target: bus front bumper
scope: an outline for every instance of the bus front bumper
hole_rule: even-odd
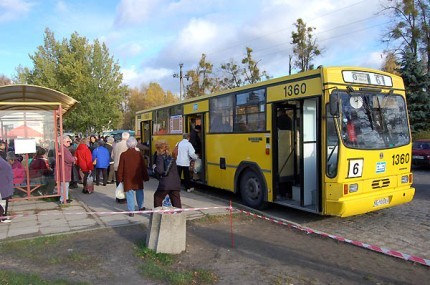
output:
[[[390,189],[383,191],[379,191],[376,193],[369,193],[358,195],[345,196],[336,201],[327,200],[326,209],[324,214],[345,217],[362,214],[407,203],[413,200],[415,192],[415,188],[411,187],[406,188],[401,188],[397,190]]]

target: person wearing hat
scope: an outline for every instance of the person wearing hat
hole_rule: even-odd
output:
[[[100,175],[104,176],[103,177],[103,186],[106,186],[107,182],[107,168],[109,167],[110,163],[110,157],[108,149],[105,147],[105,143],[103,139],[98,141],[98,146],[93,150],[92,154],[93,164],[95,163],[96,173],[95,177],[96,179],[96,185],[100,185]]]

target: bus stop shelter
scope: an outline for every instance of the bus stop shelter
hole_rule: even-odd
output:
[[[57,167],[61,163],[64,167],[64,156],[60,155],[61,138],[63,134],[62,119],[78,102],[71,97],[58,91],[40,86],[18,84],[12,85],[0,86],[0,141],[6,142],[6,151],[15,153],[15,161],[10,160],[14,173],[14,194],[11,200],[34,199],[60,196],[59,186],[61,177],[59,171],[65,169]]]

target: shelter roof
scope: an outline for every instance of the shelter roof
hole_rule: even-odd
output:
[[[63,115],[72,109],[79,102],[73,98],[65,94],[55,90],[40,86],[23,84],[12,85],[0,86],[0,110],[56,110],[61,104]]]

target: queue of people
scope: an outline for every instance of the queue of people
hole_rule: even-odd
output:
[[[78,188],[77,184],[82,184],[82,193],[89,193],[87,182],[90,176],[94,176],[95,184],[104,186],[116,182],[117,187],[122,182],[126,199],[116,201],[127,205],[129,216],[133,217],[137,207],[137,211],[145,211],[144,202],[144,182],[149,180],[148,169],[148,158],[141,152],[144,145],[138,142],[135,137],[131,137],[128,132],[123,132],[121,142],[115,143],[112,137],[98,139],[94,136],[87,138],[73,138],[65,134],[61,139],[59,158],[61,162],[58,166],[61,171],[54,171],[56,165],[49,162],[46,149],[38,147],[35,155],[28,163],[29,175],[34,183],[44,184],[45,177],[59,173],[65,175],[54,179],[60,180],[60,204],[73,201],[69,198],[69,189]],[[180,193],[181,187],[181,177],[183,173],[185,189],[189,192],[193,189],[190,184],[190,161],[199,158],[190,140],[190,136],[187,132],[178,144],[177,155],[173,156],[168,144],[164,139],[156,143],[156,156],[154,172],[158,173],[159,183],[154,195],[154,208],[162,206],[164,198],[169,197],[173,207],[182,208]],[[5,203],[0,216],[6,216],[8,201],[13,195],[16,185],[26,185],[26,171],[15,154],[12,150],[1,156],[0,161],[1,175],[0,179],[7,182],[0,185],[1,201]]]

